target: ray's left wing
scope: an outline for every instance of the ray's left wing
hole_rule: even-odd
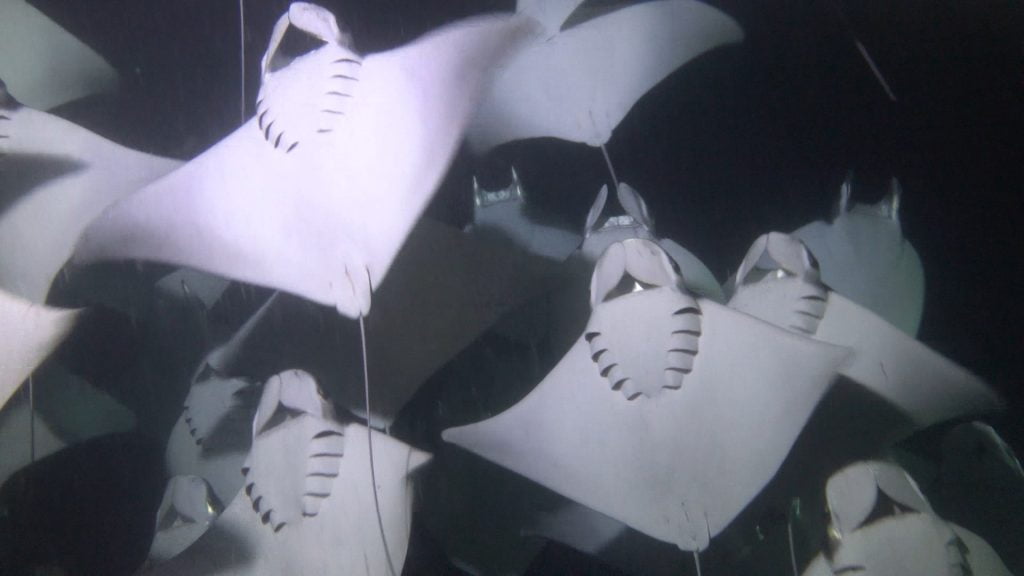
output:
[[[70,332],[77,320],[80,311],[53,308],[31,303],[0,290],[0,408],[4,405],[10,397],[35,369],[63,340]]]

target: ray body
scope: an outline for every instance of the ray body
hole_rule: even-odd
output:
[[[298,370],[292,370],[272,377],[266,384],[252,424],[253,446],[242,468],[245,479],[245,492],[261,522],[278,533],[287,525],[295,525],[303,519],[318,516],[323,502],[332,495],[332,480],[338,475],[346,444],[343,427],[335,418],[333,408],[322,396],[311,376]]]
[[[210,352],[193,375],[188,393],[183,404],[183,410],[171,431],[165,452],[165,461],[168,471],[175,476],[196,476],[208,482],[212,491],[221,502],[230,502],[242,487],[244,478],[239,472],[251,448],[252,438],[251,423],[256,411],[259,398],[259,387],[247,378],[232,377],[246,360],[245,349],[253,344],[254,334],[274,311],[280,296],[274,294],[225,342]]]
[[[798,229],[791,234],[802,241],[814,256],[820,268],[822,282],[836,292],[877,314],[910,336],[916,336],[923,311],[924,301],[924,273],[921,261],[915,249],[903,236],[899,216],[899,209],[901,193],[898,183],[894,178],[890,194],[876,205],[852,204],[850,200],[852,185],[848,179],[841,189],[838,213],[831,222],[815,221]]]
[[[146,259],[181,265],[293,293],[332,307],[352,318],[368,313],[371,289],[380,286],[394,258],[444,175],[492,68],[533,28],[527,18],[499,16],[478,17],[453,24],[397,49],[361,57],[345,45],[332,16],[322,8],[298,3],[280,20],[264,60],[263,81],[255,118],[188,164],[109,209],[82,236],[75,257],[78,262],[117,259]],[[290,24],[326,42],[323,46],[275,70],[277,44]]]
[[[931,514],[935,513],[912,478],[896,465],[882,461],[869,461],[845,467],[831,476],[826,484],[825,493],[831,525],[840,536],[847,534],[864,525],[881,501],[886,499],[900,508]]]
[[[562,228],[542,222],[532,216],[528,209],[528,200],[514,167],[512,173],[512,182],[506,188],[497,190],[484,190],[473,178],[474,212],[472,224],[468,227],[470,232],[476,235],[495,235],[508,240],[528,252],[556,261],[563,261],[578,248],[582,239],[579,235]]]
[[[23,0],[0,0],[0,77],[10,83],[19,99],[32,107],[44,110],[91,94],[113,90],[117,85],[117,73],[101,56]]]
[[[980,378],[911,337],[876,315],[833,292],[829,297],[828,308],[815,336],[818,340],[849,347],[855,351],[841,371],[844,375],[878,393],[909,415],[916,427],[920,428],[952,418],[993,412],[1003,408],[1003,401]]]
[[[43,303],[55,277],[70,256],[79,235],[90,221],[111,204],[178,167],[180,162],[143,153],[123,147],[59,117],[21,105],[0,88],[0,247],[0,287],[34,302]]]
[[[342,425],[320,409],[305,410],[319,401],[302,390],[305,377],[294,378],[283,376],[278,386],[267,384],[253,428],[255,435],[246,474],[251,490],[239,493],[203,536],[182,554],[155,568],[147,574],[192,576],[222,574],[265,576],[285,574],[388,574],[388,564],[377,523],[369,472],[366,427],[354,424]],[[374,459],[382,519],[392,562],[400,571],[407,550],[412,497],[409,474],[427,461],[429,456],[383,434],[374,432]],[[256,465],[262,458],[292,457],[269,448],[284,445],[306,462],[300,467]],[[325,458],[337,466],[305,479],[306,467]],[[338,447],[308,451],[319,440],[308,436],[311,431],[322,439],[338,438]],[[301,488],[311,480],[316,490],[304,493]],[[305,506],[311,498],[317,500],[315,511]],[[298,382],[300,390],[287,391]]]
[[[157,513],[155,535],[148,554],[148,562],[163,562],[177,555],[185,550],[207,530],[220,511],[220,507],[208,484],[201,478],[194,476],[174,476],[168,482],[164,495]]]
[[[702,550],[771,479],[844,358],[845,351],[796,336],[703,299],[696,300],[678,289],[678,279],[663,252],[650,242],[635,240],[609,248],[595,270],[591,293],[594,312],[584,334],[545,379],[518,404],[489,420],[444,431],[446,439],[653,537],[687,550]],[[630,277],[657,287],[605,300],[628,271]]]
[[[641,195],[627,183],[622,182],[617,186],[616,197],[625,214],[608,215],[608,190],[605,185],[600,189],[586,216],[580,248],[566,263],[563,275],[567,279],[550,298],[547,311],[533,312],[543,318],[546,324],[536,329],[544,332],[555,358],[569,349],[586,323],[590,310],[587,299],[588,289],[595,264],[608,247],[616,243],[632,239],[638,239],[655,242],[678,267],[683,287],[692,293],[722,304],[726,299],[721,285],[707,267],[698,257],[669,238],[659,238],[656,233],[655,220]],[[541,336],[532,336],[539,341]]]
[[[584,240],[579,251],[588,262],[595,262],[611,244],[632,238],[637,238],[656,242],[678,266],[684,286],[692,292],[720,303],[725,302],[725,297],[721,286],[713,274],[700,259],[670,238],[657,238],[654,219],[641,195],[627,183],[619,182],[616,193],[620,204],[625,211],[624,215],[604,217],[608,193],[606,185],[602,187],[589,211],[584,229]]]
[[[735,292],[730,300],[730,307],[817,340],[850,348],[853,352],[840,369],[841,373],[892,403],[910,419],[912,426],[892,431],[892,440],[913,430],[953,418],[998,410],[1002,405],[1000,399],[981,379],[937,353],[874,313],[824,286],[807,250],[799,240],[785,234],[773,233],[761,237],[754,243],[737,272]]]
[[[545,34],[531,42],[503,67],[496,81],[490,88],[467,134],[470,145],[480,154],[507,142],[530,138],[551,137],[598,146],[607,143],[614,129],[641,97],[676,69],[706,51],[719,46],[740,41],[744,34],[733,19],[709,5],[689,0],[654,0],[630,5],[563,30],[560,18],[567,17],[580,2],[521,2],[519,8],[522,13],[534,14],[545,26]]]
[[[828,576],[853,573],[875,576],[889,575],[954,576],[973,574],[992,576],[1009,576],[1010,572],[986,542],[968,530],[946,522],[938,517],[914,481],[899,466],[879,461],[855,462],[836,472],[827,482],[825,492],[830,517],[829,538],[833,551],[828,557],[820,555],[805,569],[804,576]]]
[[[45,360],[69,333],[77,320],[80,311],[59,309],[32,303],[0,290],[0,356],[0,408],[4,405],[15,391],[31,374],[40,363]]]
[[[973,574],[991,576],[1012,576],[999,558],[985,542],[969,531],[960,527],[949,525],[936,517],[926,514],[909,513],[889,517],[871,524],[846,536],[830,563],[824,556],[816,557],[803,573],[803,576],[839,576],[852,573],[874,576],[902,575],[911,576],[959,576],[963,574]]]
[[[755,240],[736,273],[729,306],[806,337],[850,348],[851,354],[839,369],[842,377],[822,402],[779,475],[759,501],[757,510],[786,509],[795,497],[801,501],[802,515],[776,531],[774,540],[785,540],[792,529],[797,560],[807,559],[815,554],[824,527],[820,523],[824,503],[818,495],[828,476],[854,458],[870,458],[916,430],[949,419],[1000,408],[999,399],[979,378],[933,351],[873,313],[823,285],[820,274],[807,248],[791,236],[772,232]],[[771,557],[771,546],[762,543],[760,559],[751,560],[753,567]],[[757,522],[756,510],[747,520]],[[774,536],[767,533],[765,542],[771,542]]]
[[[557,32],[570,16],[575,11],[583,4],[585,0],[517,0],[517,11],[529,14],[541,23],[547,36],[550,36]]]
[[[251,433],[247,424],[255,413],[255,402],[248,399],[255,393],[252,384],[240,379],[227,379],[214,377],[194,383],[187,400],[201,407],[206,416],[192,416],[192,409],[187,409],[175,424],[170,435],[165,453],[165,461],[168,471],[174,475],[192,475],[202,478],[209,483],[213,494],[222,502],[230,502],[242,487],[244,478],[239,474],[251,445]],[[201,395],[206,405],[198,404]]]
[[[524,531],[561,542],[588,553],[604,548],[610,542],[627,543],[619,548],[630,548],[635,541],[648,539],[630,531],[625,524],[586,507],[500,477],[489,482],[479,479],[488,472],[449,454],[427,475],[437,487],[432,494],[442,502],[431,502],[431,517],[426,523],[450,553],[471,565],[486,567],[484,573],[498,569],[517,570],[537,553],[519,534]],[[583,330],[590,312],[587,295],[594,264],[605,249],[616,242],[638,238],[657,242],[681,270],[685,289],[724,302],[721,286],[701,261],[671,240],[655,238],[654,219],[640,194],[623,182],[616,193],[625,215],[608,216],[607,188],[602,189],[588,212],[581,249],[562,266],[563,280],[547,298],[529,300],[529,304],[507,315],[495,327],[501,334],[532,346],[536,354],[555,358],[567,352]],[[491,415],[480,411],[477,402],[461,403],[452,399],[467,399],[469,387],[474,396],[511,398],[526,394],[543,372],[532,378],[524,376],[496,379],[467,386],[459,379],[446,392],[445,406],[451,422],[463,423]],[[515,496],[505,498],[516,505],[482,509],[469,494],[490,494],[497,486]],[[659,554],[652,563],[650,555],[644,558],[646,571],[660,570],[674,562],[676,554]],[[637,558],[627,552],[603,559],[625,566],[638,566]],[[488,564],[502,558],[501,568]],[[461,486],[459,490],[450,489],[451,484]],[[458,477],[468,474],[470,479]]]

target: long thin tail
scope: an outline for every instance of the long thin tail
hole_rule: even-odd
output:
[[[364,317],[360,315],[359,319],[364,377],[364,392],[367,426],[367,436],[371,482],[378,525],[383,546],[389,569],[390,576],[398,576],[390,552],[381,514],[375,470],[372,435],[374,431],[371,425],[371,418],[368,369],[368,356],[367,352]]]
[[[615,171],[606,147],[603,143],[601,146],[601,150],[611,177],[613,186],[612,189],[617,191],[619,182]]]
[[[239,0],[238,4],[239,14],[239,24],[240,34],[239,38],[240,62],[240,116],[241,124],[245,124],[246,116],[245,104],[246,100],[245,94],[246,90],[246,76],[245,71],[246,67],[245,48],[245,23],[244,0]]]
[[[35,427],[35,421],[36,415],[34,399],[34,384],[32,375],[30,375],[28,379],[28,387],[30,410],[29,430],[30,432],[30,462],[35,464],[36,456]]]

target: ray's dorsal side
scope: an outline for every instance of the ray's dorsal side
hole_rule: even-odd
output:
[[[680,289],[680,281],[662,249],[647,240],[631,240],[609,247],[596,266],[592,283],[592,316],[586,329],[566,356],[530,394],[505,412],[478,423],[446,430],[443,438],[647,534],[689,551],[702,550],[763,488],[774,475],[816,405],[830,385],[847,351],[797,336],[704,299],[696,299]]]
[[[875,205],[851,204],[852,182],[849,177],[841,187],[837,213],[831,222],[815,221],[798,229],[791,234],[802,241],[812,253],[820,266],[822,280],[829,288],[877,314],[911,336],[916,336],[923,312],[925,281],[922,263],[916,251],[903,235],[899,217],[899,209],[902,192],[898,182],[894,177],[888,196]]]
[[[607,143],[614,129],[641,97],[679,67],[708,50],[742,40],[743,32],[733,19],[709,5],[692,0],[657,0],[633,4],[562,30],[563,21],[578,7],[579,1],[538,2],[532,0],[520,2],[520,12],[534,16],[544,25],[544,33],[515,54],[499,72],[496,82],[490,87],[467,134],[470,145],[480,155],[506,142],[531,138],[550,137],[597,146]]]
[[[277,288],[329,306],[352,318],[369,313],[371,290],[381,284],[395,256],[442,179],[493,68],[535,28],[527,17],[485,16],[456,22],[398,49],[360,57],[330,33],[333,16],[321,7],[296,3],[283,19],[326,41],[321,47],[273,70],[275,41],[266,56],[257,116],[190,163],[111,208],[83,233],[74,258],[78,263],[117,259],[147,259],[193,267],[233,279]]]
[[[474,177],[473,182],[474,212],[472,224],[466,230],[472,234],[498,236],[533,254],[558,262],[564,261],[577,249],[581,241],[580,236],[562,228],[540,221],[531,214],[529,208],[529,201],[516,170],[512,168],[511,173],[512,181],[505,189],[489,190],[482,188]]]

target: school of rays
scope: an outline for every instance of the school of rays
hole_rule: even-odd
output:
[[[1020,511],[1024,473],[1012,450],[982,418],[1005,409],[1004,401],[982,378],[917,339],[925,304],[925,266],[901,228],[902,185],[895,177],[878,203],[860,203],[852,175],[835,191],[836,210],[794,230],[765,232],[726,276],[717,276],[692,252],[660,232],[642,191],[617,178],[611,156],[617,128],[643,96],[702,54],[743,42],[745,32],[727,12],[695,0],[646,1],[520,0],[514,11],[457,19],[396,48],[364,53],[351,30],[326,7],[295,1],[279,16],[267,40],[251,116],[203,152],[189,159],[163,158],[122,145],[48,111],[82,97],[117,90],[118,71],[24,0],[0,0],[0,502],[21,543],[49,529],[30,527],[53,462],[129,430],[157,436],[163,494],[150,494],[152,516],[140,520],[149,550],[119,548],[117,574],[191,575],[402,574],[416,529],[425,532],[452,568],[471,574],[525,574],[545,543],[553,542],[630,574],[702,574],[702,554],[733,555],[735,574],[1007,575],[1020,568],[1012,539],[953,521],[980,486]],[[461,151],[481,164],[508,143],[548,138],[578,143],[604,162],[611,180],[579,214],[579,230],[539,217],[530,189],[512,166],[507,187],[491,189],[472,179],[471,223],[462,229],[433,217],[428,209]],[[12,567],[90,574],[86,560],[46,559],[14,546]],[[944,422],[950,426],[938,454],[914,454],[903,441]],[[859,39],[853,41],[888,98],[896,97]],[[786,511],[766,539],[760,518]],[[496,353],[490,341],[500,341],[515,354]]]

